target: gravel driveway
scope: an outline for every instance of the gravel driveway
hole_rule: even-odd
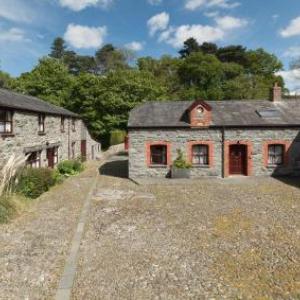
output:
[[[0,226],[0,299],[11,300],[30,299],[52,299],[55,294],[60,277],[69,251],[70,243],[74,233],[82,207],[84,201],[92,183],[91,177],[95,177],[95,167],[90,166],[80,175],[66,180],[63,184],[56,186],[33,202],[29,210],[19,217],[8,224]]]
[[[139,186],[128,180],[109,176],[100,176],[84,238],[81,245],[79,264],[72,295],[73,299],[300,299],[300,188],[271,178],[213,179],[206,179],[190,182],[168,182]]]

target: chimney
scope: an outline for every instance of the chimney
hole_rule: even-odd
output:
[[[278,83],[276,82],[273,87],[271,91],[271,101],[274,102],[280,102],[282,99],[282,89],[279,85],[278,87]]]

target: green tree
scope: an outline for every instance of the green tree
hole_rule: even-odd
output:
[[[218,51],[218,46],[216,44],[212,43],[205,42],[200,46],[200,50],[205,54],[211,54],[216,55]]]
[[[111,44],[107,44],[97,51],[95,55],[95,60],[98,74],[102,74],[114,70],[125,69],[129,67],[127,62],[127,58],[128,58],[125,52],[121,50],[116,48]]]
[[[195,52],[199,52],[201,49],[201,48],[196,39],[192,38],[188,38],[184,43],[183,50],[182,48],[179,52],[181,58],[185,58],[189,56],[190,55]]]
[[[67,67],[63,63],[56,59],[50,58],[44,58],[40,60],[38,65],[30,72],[22,74],[14,83],[13,88],[18,91],[24,93],[41,98],[55,105],[64,106],[66,102],[70,97],[70,91],[72,87],[73,82],[73,78],[69,73]]]
[[[185,59],[183,63],[180,66],[178,71],[180,79],[186,90],[183,95],[186,98],[193,98],[200,97],[204,99],[212,99],[217,100],[222,99],[222,79],[224,75],[223,72],[222,63],[213,55],[206,55],[201,52],[196,52],[198,53],[193,53]]]
[[[228,62],[228,63],[232,62],[245,66],[247,62],[246,53],[246,48],[240,45],[231,45],[229,46],[223,47],[218,49],[217,54],[216,54],[218,58],[221,62]]]
[[[59,37],[57,37],[53,42],[52,46],[51,47],[51,53],[49,55],[50,57],[58,59],[62,59],[64,56],[65,52],[67,48],[67,47],[63,38]]]

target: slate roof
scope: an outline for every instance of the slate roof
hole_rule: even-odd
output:
[[[284,126],[288,127],[293,126],[300,126],[300,101],[294,100],[285,100],[275,103],[268,100],[225,100],[223,101],[206,101],[212,108],[212,122],[210,127],[261,127]],[[128,124],[128,128],[186,128],[190,127],[187,111],[194,101],[168,101],[166,102],[148,102],[137,107],[131,111]],[[276,113],[270,117],[261,117],[259,111],[263,110],[276,110]]]
[[[49,114],[60,115],[79,118],[78,115],[70,111],[44,101],[37,98],[21,94],[3,89],[0,89],[0,107],[6,107],[26,111],[39,112]]]

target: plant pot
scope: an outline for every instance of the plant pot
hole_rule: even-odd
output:
[[[179,168],[172,166],[171,171],[171,178],[183,179],[190,178],[190,169],[185,169]]]

